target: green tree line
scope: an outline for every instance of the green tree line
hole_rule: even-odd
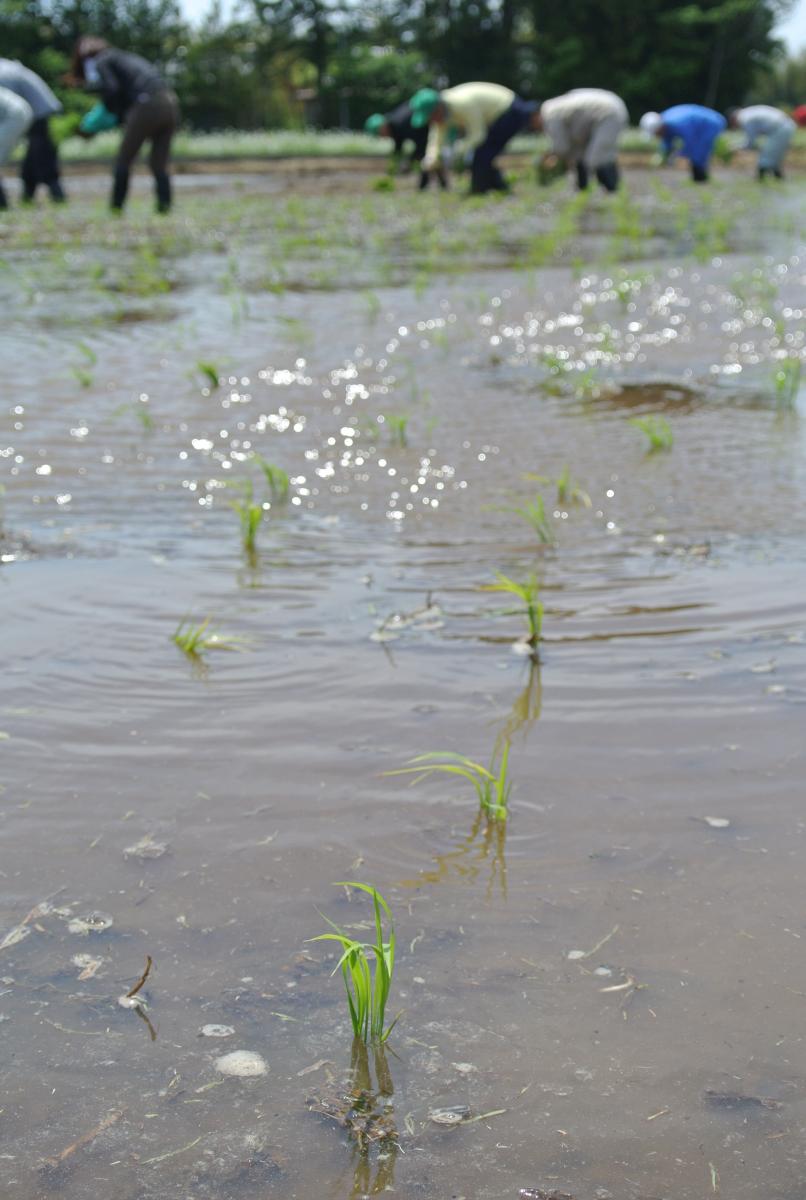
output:
[[[643,110],[691,100],[721,108],[751,100],[806,103],[804,59],[787,62],[773,30],[792,0],[568,0],[413,0],[244,0],[227,20],[216,2],[197,27],[183,21],[176,0],[0,0],[0,54],[18,58],[42,74],[76,112],[87,104],[86,97],[67,92],[61,82],[77,35],[91,31],[160,63],[179,94],[186,122],[198,130],[302,125],[359,127],[370,112],[388,110],[421,86],[454,84],[477,77],[503,83],[532,99],[554,95],[575,86],[603,86],[621,93],[635,119]]]

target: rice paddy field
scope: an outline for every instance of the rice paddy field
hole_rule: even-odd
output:
[[[65,209],[12,210],[0,220],[0,530],[2,833],[0,868],[0,1182],[14,1200],[350,1200],[388,1193],[404,1200],[706,1200],[802,1200],[806,1167],[806,923],[803,900],[806,679],[806,248],[802,178],[760,189],[745,170],[717,169],[712,185],[696,189],[683,173],[631,169],[618,197],[538,189],[522,165],[511,198],[475,201],[341,169],[180,175],[174,214],[154,219],[144,177],[123,220],[105,215],[106,175],[74,177]],[[350,942],[376,942],[372,897],[340,880],[377,886],[394,917],[395,957],[382,1041],[354,1042],[335,941],[311,941],[336,926]]]

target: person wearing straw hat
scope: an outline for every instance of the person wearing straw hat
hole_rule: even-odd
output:
[[[660,139],[662,143],[663,162],[669,162],[677,153],[689,160],[693,182],[706,182],[709,177],[709,163],[717,139],[727,126],[726,119],[719,113],[707,107],[695,104],[684,104],[674,106],[660,113],[647,111],[640,120],[640,128],[645,132]]]
[[[402,172],[407,173],[422,162],[425,156],[428,137],[428,126],[414,127],[412,123],[412,109],[410,103],[405,102],[386,114],[376,113],[367,118],[364,127],[365,132],[376,137],[390,137],[393,142],[392,158],[395,165],[402,164]],[[434,172],[443,188],[447,187],[447,178],[444,170],[439,163]],[[431,173],[420,170],[419,185],[421,190],[428,186]],[[406,158],[403,151],[407,142],[411,142],[411,149]]]
[[[607,192],[616,192],[619,182],[617,150],[619,136],[628,123],[628,113],[624,102],[614,92],[593,88],[580,88],[543,102],[535,116],[535,127],[545,132],[551,140],[552,149],[543,160],[543,166],[551,171],[552,159],[557,159],[566,169],[575,167],[579,190],[586,190],[592,173]]]
[[[410,99],[413,128],[428,127],[428,141],[422,169],[428,172],[435,170],[440,163],[446,141],[455,135],[463,138],[471,172],[471,194],[479,195],[493,191],[506,192],[510,188],[494,161],[518,132],[536,128],[534,122],[538,109],[538,103],[524,100],[510,89],[498,84],[476,81],[441,90],[422,88]]]
[[[8,161],[16,145],[28,130],[34,118],[33,110],[30,104],[15,92],[5,87],[0,86],[0,167]],[[0,209],[6,209],[8,204],[6,195],[0,180]]]
[[[796,129],[795,121],[781,110],[767,105],[754,105],[749,107],[732,109],[728,113],[728,124],[731,129],[743,131],[745,138],[743,149],[758,149],[757,177],[762,182],[769,173],[779,179],[783,179],[783,164]]]

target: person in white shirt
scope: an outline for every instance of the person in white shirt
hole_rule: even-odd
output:
[[[729,128],[743,131],[745,135],[745,149],[758,149],[758,178],[763,181],[768,173],[779,179],[783,179],[783,164],[796,128],[795,122],[783,111],[768,105],[756,105],[730,110],[728,114]]]
[[[592,88],[580,88],[543,102],[536,116],[536,127],[543,130],[551,140],[553,155],[568,167],[576,168],[578,186],[581,191],[588,187],[591,173],[595,174],[602,188],[613,193],[619,185],[619,170],[617,160],[618,138],[629,122],[627,109],[620,97],[609,91]]]
[[[423,171],[434,171],[440,164],[445,143],[453,137],[462,138],[471,163],[471,194],[483,194],[493,190],[505,192],[510,188],[494,161],[517,132],[533,129],[538,106],[536,102],[526,101],[504,86],[485,82],[470,82],[439,91],[432,88],[421,88],[411,99],[412,125],[415,129],[428,125],[429,133],[423,167]]]
[[[7,162],[19,140],[25,135],[34,118],[33,109],[29,103],[10,89],[0,86],[0,167]],[[0,181],[0,209],[6,209],[8,205],[4,189]]]

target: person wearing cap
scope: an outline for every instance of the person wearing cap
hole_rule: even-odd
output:
[[[20,170],[24,201],[32,201],[40,184],[46,186],[54,203],[63,202],[66,198],[61,182],[57,148],[50,134],[49,119],[62,111],[62,105],[46,82],[37,74],[18,61],[0,57],[0,86],[16,94],[30,106],[33,116],[27,131],[27,149]]]
[[[471,194],[483,194],[493,190],[505,192],[510,189],[494,161],[515,134],[527,129],[533,129],[538,106],[536,102],[526,101],[504,86],[485,82],[470,82],[440,91],[430,88],[422,88],[411,98],[413,128],[428,127],[428,141],[422,167],[428,173],[439,165],[446,141],[455,132],[464,139],[471,167]]]
[[[4,165],[9,159],[16,145],[25,134],[34,119],[31,105],[15,92],[0,85],[0,166]],[[7,199],[1,180],[0,182],[0,209],[6,209],[8,205]]]
[[[393,142],[393,160],[396,165],[403,162],[403,171],[407,172],[420,164],[425,156],[428,137],[428,129],[425,125],[415,128],[412,123],[412,109],[410,103],[405,102],[387,114],[374,113],[367,119],[364,126],[365,132],[377,137],[390,137]],[[438,164],[435,171],[440,184],[444,189],[447,185],[447,178],[442,165]],[[421,190],[428,186],[430,178],[429,172],[420,170],[419,186]],[[404,148],[407,142],[413,144],[407,158],[404,157]]]
[[[729,110],[727,123],[731,129],[740,130],[745,134],[744,150],[758,149],[757,176],[762,182],[770,172],[777,179],[783,179],[783,164],[796,129],[795,121],[780,109],[765,104]]]
[[[697,104],[683,104],[674,106],[660,113],[654,112],[645,113],[640,120],[640,127],[643,131],[659,138],[662,143],[664,163],[679,153],[690,161],[693,182],[707,182],[709,175],[709,162],[717,139],[727,126],[725,118],[714,110]]]
[[[795,108],[792,113],[792,117],[799,127],[806,127],[806,103]]]
[[[74,50],[70,82],[98,94],[107,115],[123,126],[123,133],[114,167],[111,208],[119,213],[124,207],[128,192],[131,168],[144,142],[151,141],[149,164],[154,179],[157,211],[166,214],[171,208],[172,192],[169,170],[171,143],[179,122],[178,100],[156,67],[138,55],[113,48],[101,37],[85,36],[80,38]],[[85,137],[92,137],[97,130],[83,120],[78,132]]]
[[[549,165],[552,158],[558,159],[567,168],[573,166],[576,171],[578,188],[583,191],[588,187],[590,175],[594,174],[603,188],[610,193],[617,190],[620,178],[617,160],[618,138],[628,123],[628,113],[625,105],[619,96],[607,90],[592,88],[580,88],[543,102],[536,113],[534,127],[545,132],[551,140],[552,150],[544,159],[544,164]]]

